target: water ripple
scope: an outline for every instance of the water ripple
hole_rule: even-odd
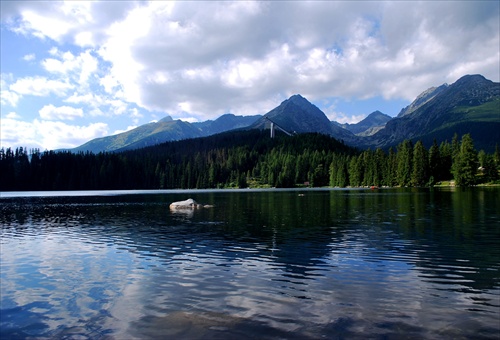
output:
[[[481,223],[474,226],[453,219],[453,195],[442,200],[440,213],[432,216],[431,196],[426,194],[385,195],[352,194],[346,192],[314,191],[297,202],[297,196],[286,192],[241,194],[206,194],[201,200],[211,203],[218,199],[218,209],[197,212],[191,216],[170,214],[163,203],[175,200],[161,196],[44,198],[0,200],[1,309],[0,334],[1,338],[142,338],[181,335],[199,338],[242,337],[276,338],[395,337],[402,335],[419,338],[491,336],[500,332],[497,321],[500,310],[500,250],[492,245],[500,245],[500,233],[495,223],[499,219],[477,216]],[[456,221],[448,226],[442,219]]]

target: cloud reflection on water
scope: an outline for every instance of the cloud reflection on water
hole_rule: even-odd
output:
[[[428,229],[417,238],[422,217],[430,210],[423,194],[394,196],[400,205],[379,196],[320,192],[298,200],[296,194],[272,197],[266,193],[253,203],[246,196],[220,195],[221,204],[212,211],[201,211],[188,219],[169,213],[161,203],[138,203],[141,197],[124,204],[121,198],[100,199],[91,203],[63,204],[59,200],[20,206],[2,217],[2,333],[16,326],[15,333],[27,335],[30,331],[20,326],[22,321],[40,326],[34,334],[47,336],[110,335],[118,338],[133,334],[139,338],[146,327],[159,327],[148,334],[161,334],[161,325],[183,321],[177,329],[181,333],[183,324],[190,325],[194,333],[209,336],[239,334],[252,325],[268,334],[311,337],[374,334],[386,336],[403,332],[418,337],[445,335],[472,336],[478,331],[488,334],[495,331],[495,314],[500,306],[487,306],[499,295],[498,268],[472,257],[458,265],[468,253],[459,251],[464,245],[450,242],[439,234],[447,235],[447,229]],[[491,279],[471,273],[486,268],[493,268]],[[481,291],[475,290],[475,278],[483,281]],[[464,244],[473,248],[473,241],[465,239]]]

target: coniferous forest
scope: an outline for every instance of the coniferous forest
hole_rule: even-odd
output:
[[[291,136],[279,134],[272,140],[267,131],[252,130],[219,134],[214,136],[166,143],[142,149],[112,153],[79,153],[17,149],[0,149],[0,191],[77,190],[175,189],[206,188],[286,187],[307,186],[356,187],[367,186],[414,187],[430,186],[442,181],[454,180],[456,186],[469,186],[481,183],[499,181],[500,153],[497,146],[495,153],[476,152],[471,135],[455,136],[451,142],[446,141],[426,148],[422,142],[406,140],[395,147],[387,150],[359,150],[349,147],[333,138],[320,134],[302,134]]]

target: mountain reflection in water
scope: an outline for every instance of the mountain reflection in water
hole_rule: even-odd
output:
[[[209,338],[353,338],[406,336],[420,338],[495,338],[500,333],[500,215],[499,189],[476,188],[465,190],[433,190],[397,189],[385,190],[290,190],[206,191],[102,194],[62,197],[2,197],[0,201],[1,217],[1,304],[0,337],[5,338],[49,337],[54,338]],[[169,203],[190,198],[216,207],[183,214],[169,212]]]

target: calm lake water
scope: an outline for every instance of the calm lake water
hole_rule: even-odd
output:
[[[363,339],[367,338],[490,339],[500,338],[500,188],[474,188],[433,190],[399,189],[365,190],[269,190],[33,193],[2,193],[0,201],[1,244],[0,337],[4,339],[33,338],[69,339],[79,338],[108,339],[197,339]],[[169,212],[169,203],[190,198],[202,203],[216,206],[189,214]]]

